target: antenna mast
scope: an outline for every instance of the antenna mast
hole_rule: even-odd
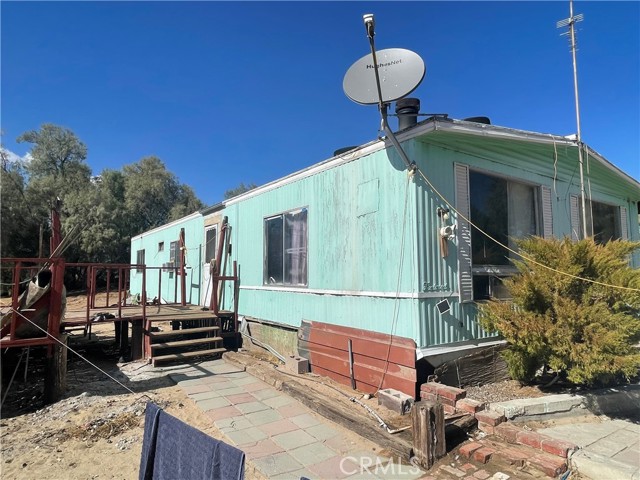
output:
[[[557,22],[557,28],[562,28],[569,25],[569,31],[561,35],[570,35],[570,44],[572,53],[573,69],[574,88],[577,134],[578,157],[580,172],[580,186],[582,211],[583,237],[588,238],[588,231],[586,209],[586,198],[584,184],[583,153],[583,146],[581,138],[581,127],[578,88],[576,49],[576,41],[575,24],[583,20],[583,14],[574,15],[573,6],[573,0],[570,0],[570,17],[566,19]]]

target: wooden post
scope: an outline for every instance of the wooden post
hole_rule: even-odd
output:
[[[420,401],[413,405],[411,413],[412,417],[413,447],[415,458],[419,465],[426,469],[430,469],[434,464],[436,460],[446,455],[444,411],[442,404],[424,401]]]
[[[186,250],[185,237],[185,229],[181,228],[179,237],[180,255],[180,268],[179,273],[181,281],[180,283],[181,289],[181,305],[186,307],[186,285],[185,254]]]
[[[143,358],[143,346],[144,342],[143,337],[143,319],[134,319],[130,321],[132,325],[131,340],[131,360],[138,360]]]
[[[129,346],[129,322],[126,320],[114,321],[114,325],[119,325],[119,332],[116,328],[116,341],[119,348],[119,352],[122,360],[124,360],[127,350]]]
[[[67,356],[67,343],[68,335],[62,334],[58,338],[63,345],[56,342],[51,348],[52,353],[47,359],[45,369],[44,394],[44,400],[45,404],[49,404],[54,403],[61,399],[66,390]]]

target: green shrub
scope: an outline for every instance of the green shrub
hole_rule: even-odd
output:
[[[640,368],[640,354],[637,346],[640,336],[640,271],[628,265],[629,254],[640,247],[640,243],[618,240],[601,245],[590,239],[574,242],[567,238],[546,240],[536,236],[517,242],[521,253],[528,258],[515,261],[520,274],[504,281],[512,297],[512,302],[492,301],[479,305],[481,325],[487,330],[501,334],[508,341],[509,347],[504,356],[513,378],[526,382],[531,381],[540,367],[546,366],[563,375],[575,384],[604,385],[637,376]],[[576,277],[564,275],[558,272],[566,272]],[[593,281],[582,280],[574,277],[586,278]],[[627,288],[614,288],[609,285]],[[541,264],[553,269],[544,268]]]

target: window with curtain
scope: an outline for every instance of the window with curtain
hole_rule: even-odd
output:
[[[264,219],[264,266],[263,283],[267,285],[284,285],[307,286],[307,208],[303,208]]]
[[[502,177],[498,177],[475,171],[469,171],[470,221],[509,249],[499,245],[475,229],[472,229],[471,242],[474,299],[500,298],[507,294],[500,279],[516,272],[510,260],[518,255],[509,250],[517,250],[516,240],[538,234],[540,230],[539,223],[538,192],[539,188]]]

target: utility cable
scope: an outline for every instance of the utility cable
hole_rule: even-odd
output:
[[[410,170],[410,173],[407,177],[407,181],[405,187],[405,197],[403,215],[403,219],[401,236],[400,255],[399,266],[398,271],[396,292],[392,322],[389,337],[385,362],[385,367],[383,371],[377,391],[378,391],[382,388],[383,382],[388,370],[390,354],[391,348],[399,314],[399,297],[404,260],[406,228],[407,220],[407,211],[409,192],[409,185],[413,175]]]
[[[416,167],[417,171],[426,183],[459,217],[468,223],[478,231],[484,235],[490,240],[514,254],[531,263],[553,272],[559,274],[578,280],[606,287],[630,291],[636,292],[640,292],[639,288],[628,287],[609,284],[595,280],[582,277],[566,272],[561,271],[537,261],[530,257],[514,250],[496,239],[476,225],[469,219],[455,208],[435,187],[421,170]]]
[[[19,311],[12,308],[11,310],[27,321],[32,325],[41,331],[46,334],[46,336],[52,339],[59,344],[76,355],[81,359],[108,377],[130,393],[135,394],[136,393],[118,380],[74,350],[72,348],[65,344],[25,316]]]

